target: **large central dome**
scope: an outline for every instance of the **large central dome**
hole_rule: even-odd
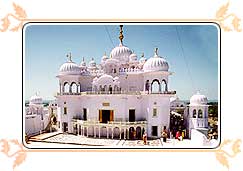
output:
[[[129,57],[132,53],[132,51],[127,47],[123,45],[123,37],[124,39],[122,27],[124,26],[120,25],[120,34],[119,36],[120,42],[119,46],[115,47],[111,52],[110,54],[110,58],[112,58],[116,59],[122,63],[122,64],[130,62],[129,61]]]
[[[121,43],[120,44],[120,45],[116,47],[111,51],[110,56],[111,58],[119,60],[122,64],[123,63],[129,62],[129,57],[132,53],[132,52],[129,48],[125,46]]]

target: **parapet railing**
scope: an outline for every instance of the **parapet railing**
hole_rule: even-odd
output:
[[[96,120],[84,120],[76,119],[72,119],[72,122],[75,123],[76,123],[84,125],[91,125],[106,126],[120,126],[118,125],[126,126],[130,126],[145,125],[147,124],[147,121],[143,120],[145,121],[137,121],[133,122],[125,121],[108,121],[107,123],[103,123]]]
[[[86,92],[74,93],[69,92],[61,93],[56,93],[57,96],[64,95],[111,95],[120,94],[137,95],[154,94],[176,94],[176,91],[167,91],[155,92],[139,91],[84,91]]]

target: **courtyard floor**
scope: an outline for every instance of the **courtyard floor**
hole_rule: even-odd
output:
[[[148,144],[144,145],[142,140],[129,140],[107,139],[102,139],[73,135],[74,134],[52,133],[45,133],[31,138],[29,142],[28,147],[33,148],[78,148],[87,146],[94,147],[109,147],[120,148],[118,147],[127,148],[141,148],[192,148],[192,144],[191,140],[186,139],[182,141],[179,141],[175,139],[167,139],[167,142],[162,142],[162,139],[148,140]]]

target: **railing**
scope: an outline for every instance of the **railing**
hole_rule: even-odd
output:
[[[153,94],[167,94],[172,95],[176,94],[176,91],[169,91],[155,92],[139,91],[84,91],[86,92],[76,93],[71,93],[67,92],[63,93],[59,93],[55,94],[58,96],[63,95],[109,95],[122,94],[135,95],[139,95],[144,94],[142,95],[148,94],[146,95]]]
[[[72,122],[84,125],[93,125],[108,126],[118,125],[127,126],[145,125],[147,124],[147,121],[143,120],[145,121],[137,121],[133,122],[125,121],[108,121],[107,123],[103,123],[96,120],[86,120],[72,119]]]

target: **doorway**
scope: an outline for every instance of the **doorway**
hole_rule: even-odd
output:
[[[102,123],[108,123],[109,121],[113,121],[114,119],[114,111],[112,110],[99,110],[99,122]]]
[[[135,122],[135,109],[129,109],[129,122]]]
[[[63,132],[68,132],[68,123],[67,122],[63,122]]]

